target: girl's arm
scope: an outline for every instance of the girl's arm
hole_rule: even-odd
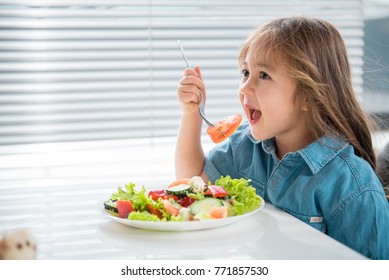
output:
[[[208,179],[203,172],[204,158],[204,154],[201,143],[201,136],[202,120],[199,114],[199,104],[201,100],[199,92],[201,90],[205,99],[206,94],[204,84],[201,75],[200,69],[197,65],[194,69],[186,69],[177,89],[178,98],[182,111],[182,118],[176,145],[175,162],[176,178],[183,178],[201,175],[206,183]]]

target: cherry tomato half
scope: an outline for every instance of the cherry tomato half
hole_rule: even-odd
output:
[[[231,116],[230,116],[214,124],[214,126],[209,126],[207,130],[207,132],[211,139],[214,143],[218,143],[223,141],[233,134],[237,128],[238,128],[242,121],[242,115],[240,114],[236,114]]]

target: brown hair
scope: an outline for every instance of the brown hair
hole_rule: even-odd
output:
[[[239,60],[241,64],[245,59],[249,48],[255,48],[255,54],[270,64],[275,61],[275,54],[279,54],[287,63],[289,75],[297,81],[296,99],[307,105],[309,109],[309,119],[308,124],[314,135],[318,138],[324,135],[329,135],[347,140],[354,148],[356,154],[364,159],[375,169],[376,161],[370,131],[372,127],[372,120],[362,109],[352,88],[351,74],[347,51],[343,40],[337,29],[329,22],[319,19],[300,17],[292,17],[274,20],[253,32],[242,45]]]

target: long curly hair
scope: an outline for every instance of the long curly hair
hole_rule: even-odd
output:
[[[257,29],[246,39],[241,48],[239,58],[240,64],[244,61],[249,49],[254,48],[255,55],[265,62],[274,63],[277,56],[282,58],[282,62],[286,63],[289,75],[297,81],[296,100],[308,105],[309,111],[308,125],[315,137],[319,138],[324,135],[328,135],[344,139],[353,145],[356,154],[366,160],[375,171],[376,165],[376,158],[374,149],[372,144],[371,131],[373,127],[373,121],[368,114],[364,112],[353,89],[347,50],[342,37],[337,29],[330,23],[322,19],[302,17],[288,17],[274,20]]]

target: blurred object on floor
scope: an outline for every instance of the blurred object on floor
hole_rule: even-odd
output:
[[[4,236],[0,237],[0,260],[31,260],[36,259],[37,251],[37,246],[35,237],[25,229],[19,229],[5,234]]]

